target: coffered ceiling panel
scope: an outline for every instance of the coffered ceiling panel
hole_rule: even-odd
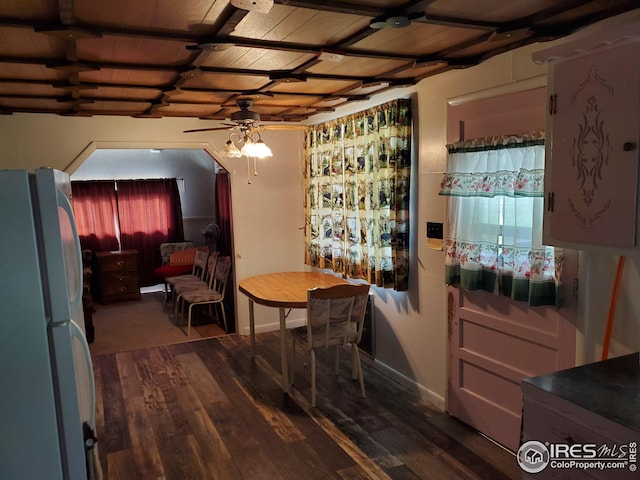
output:
[[[152,101],[158,94],[158,89],[141,88],[129,87],[125,88],[121,87],[112,87],[98,86],[100,87],[82,89],[82,96],[91,99],[95,98],[110,99],[121,99],[129,101],[141,100],[144,101]]]
[[[357,87],[360,83],[359,81],[351,80],[342,81],[337,79],[309,79],[303,82],[288,82],[284,81],[280,82],[276,82],[270,87],[270,91],[274,92],[287,93],[312,94],[317,94],[329,96],[333,93],[340,92]]]
[[[77,41],[77,55],[87,62],[108,65],[122,65],[129,68],[133,65],[161,65],[167,67],[174,66],[178,67],[188,62],[191,54],[182,42],[152,38],[129,37],[120,35],[106,35],[100,38],[90,38]]]
[[[0,79],[7,79],[17,83],[23,83],[27,84],[45,82],[51,84],[54,82],[65,80],[68,75],[63,72],[49,68],[45,64],[39,63],[29,63],[18,60],[22,63],[12,63],[8,61],[0,64]],[[0,88],[0,93],[3,91]]]
[[[76,19],[77,23],[97,26],[99,30],[103,28],[116,30],[120,29],[138,31],[156,32],[169,35],[182,36],[186,34],[195,36],[208,34],[212,26],[228,6],[228,1],[222,0],[215,1],[207,0],[174,1],[160,0],[125,0],[107,1],[85,0],[61,0],[53,3],[60,3],[61,7],[67,7],[72,8],[70,14]]]
[[[4,93],[5,96],[14,97],[30,96],[29,97],[39,96],[55,98],[64,94],[64,90],[60,88],[56,88],[49,84],[39,83],[8,83],[0,81],[0,88]]]
[[[210,51],[205,51],[201,56],[200,67],[206,67],[240,69],[249,69],[261,71],[287,71],[295,69],[298,66],[307,62],[315,57],[314,53],[293,52],[269,49],[265,49],[242,47],[231,47],[225,50],[219,51],[214,50]]]
[[[30,97],[13,96],[9,97],[0,96],[0,110],[7,109],[32,112],[35,113],[62,113],[69,111],[68,106],[64,103],[59,101],[55,98],[51,98],[46,96]]]
[[[181,86],[187,88],[205,88],[215,90],[226,90],[231,92],[240,93],[244,91],[256,91],[269,82],[269,78],[263,74],[257,74],[225,73],[214,71],[202,72],[183,82]]]
[[[25,20],[43,22],[56,22],[59,17],[59,10],[57,2],[49,0],[29,0],[29,8],[25,8],[25,4],[24,0],[3,0],[1,8],[2,14],[4,16],[21,20]]]
[[[384,77],[386,73],[408,65],[409,61],[405,60],[378,59],[365,57],[346,57],[337,61],[320,61],[309,67],[305,70],[310,74],[348,76],[363,78],[370,77]]]
[[[14,56],[18,58],[25,57],[34,57],[40,59],[55,59],[64,56],[64,42],[52,36],[42,33],[36,33],[32,29],[21,27],[4,27],[0,29],[0,55],[5,56]]]
[[[353,45],[353,49],[361,49],[367,51],[373,51],[406,56],[417,57],[436,53],[472,40],[476,43],[484,35],[488,34],[488,31],[471,28],[446,27],[437,25],[420,24],[415,22],[404,28],[384,28],[379,30]]]
[[[429,3],[426,9],[432,18],[453,18],[471,21],[491,23],[505,23],[514,22],[520,19],[535,15],[541,12],[548,12],[555,9],[564,10],[579,3],[586,4],[593,2],[563,2],[555,0],[483,0],[481,4],[476,4],[476,8],[470,8],[469,2],[465,0],[436,0]]]
[[[113,0],[0,0],[0,113],[31,112],[67,115],[119,115],[141,117],[199,117],[223,121],[238,110],[236,102],[244,98],[252,100],[252,107],[265,121],[304,121],[313,115],[399,87],[414,84],[424,78],[481,63],[496,54],[531,43],[545,41],[568,35],[590,24],[640,7],[638,0],[377,0],[272,0],[262,0],[249,10],[235,7],[236,0]]]
[[[170,87],[176,76],[175,69],[156,70],[150,68],[145,70],[139,69],[137,65],[126,68],[114,68],[102,67],[98,70],[84,72],[79,75],[79,85],[94,86],[118,84],[118,85],[139,86],[147,86],[159,88]]]
[[[361,15],[345,14],[334,11],[325,11],[320,9],[298,8],[275,4],[267,16],[256,12],[249,12],[233,31],[234,36],[265,40],[288,42],[319,46],[328,45],[340,42],[344,38],[357,33],[364,28],[368,28],[370,18]]]

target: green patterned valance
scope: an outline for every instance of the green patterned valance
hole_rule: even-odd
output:
[[[466,197],[488,197],[501,196],[544,197],[544,135],[538,133],[519,137],[493,137],[458,143],[447,146],[449,154],[447,168],[441,183],[440,195]]]
[[[476,196],[491,197],[499,195],[510,196],[537,196],[542,197],[544,193],[543,188],[544,170],[538,169],[534,170],[521,170],[516,172],[508,171],[500,171],[489,174],[483,173],[465,173],[455,172],[444,175],[441,185],[440,195],[472,197]]]

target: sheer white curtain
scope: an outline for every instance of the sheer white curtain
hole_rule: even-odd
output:
[[[446,261],[446,283],[457,285],[470,290],[481,289],[508,296],[515,300],[527,301],[531,305],[560,305],[559,290],[562,262],[562,251],[542,244],[544,153],[544,134],[532,134],[518,137],[495,137],[464,142],[448,146],[447,171],[443,178],[440,194],[449,196],[448,207],[448,225],[445,237]]]

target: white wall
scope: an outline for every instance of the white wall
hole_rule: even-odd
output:
[[[404,378],[427,398],[443,406],[446,386],[446,306],[443,280],[444,260],[442,251],[427,249],[425,230],[426,221],[444,221],[444,200],[437,194],[445,160],[447,100],[478,92],[495,93],[539,78],[546,73],[546,66],[532,65],[531,52],[547,48],[549,44],[530,46],[495,57],[476,67],[450,72],[424,80],[411,89],[397,90],[335,113],[334,118],[400,96],[414,96],[415,158],[414,207],[410,292],[400,293],[376,288],[377,324],[377,360],[386,368]],[[259,176],[247,185],[246,166],[242,161],[222,159],[222,164],[232,172],[232,193],[236,266],[236,279],[267,271],[303,270],[302,151],[302,134],[298,132],[268,132],[262,138],[274,149],[274,157],[259,163]],[[226,140],[224,132],[187,135],[181,133],[183,129],[203,127],[203,121],[178,119],[139,119],[102,117],[82,118],[18,114],[0,117],[0,167],[31,169],[44,164],[63,169],[71,164],[90,142],[138,142],[149,144],[168,142],[210,142],[211,148],[222,146]],[[583,360],[594,360],[604,322],[602,310],[606,311],[615,269],[615,256],[585,253],[581,272],[580,327],[584,341]],[[638,259],[627,260],[610,356],[638,349],[638,328],[640,305]],[[275,328],[278,314],[273,309],[258,307],[256,313],[258,329]],[[248,306],[243,294],[237,294],[238,332],[245,332],[248,324]],[[312,123],[323,121],[330,117],[317,116]]]
[[[273,157],[258,161],[258,177],[251,177],[251,184],[248,184],[245,160],[240,159],[232,180],[232,201],[234,232],[234,247],[236,274],[238,280],[257,274],[278,271],[295,271],[308,270],[304,265],[304,217],[303,213],[302,154],[303,132],[284,132],[266,131],[261,133],[262,138],[274,153]],[[277,309],[255,305],[256,328],[257,332],[277,329],[279,324]],[[238,332],[248,334],[248,300],[243,294],[238,293],[236,305],[238,321]],[[293,312],[292,318],[298,314]]]
[[[578,352],[580,363],[587,363],[601,359],[602,345],[608,318],[619,256],[595,252],[580,252],[580,296],[578,316],[579,331],[582,335],[580,348]],[[623,271],[617,300],[614,304],[615,314],[609,350],[609,358],[640,350],[640,256],[627,256],[624,261]]]

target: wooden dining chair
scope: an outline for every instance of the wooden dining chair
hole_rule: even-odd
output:
[[[185,306],[188,305],[187,326],[186,334],[189,338],[192,319],[193,308],[198,305],[209,305],[214,311],[217,319],[217,310],[216,308],[219,304],[222,316],[224,329],[227,333],[228,331],[226,316],[223,303],[225,295],[228,278],[231,268],[231,256],[223,256],[218,258],[211,285],[205,288],[200,288],[188,290],[180,295],[177,301],[180,302],[180,328],[183,328]]]
[[[207,269],[207,263],[210,256],[208,251],[200,250],[195,252],[193,265],[192,268],[192,272],[186,274],[173,276],[165,279],[165,284],[169,286],[169,291],[165,297],[168,302],[170,298],[174,303],[176,294],[175,289],[176,285],[182,282],[189,281],[202,281]]]
[[[211,288],[214,280],[214,275],[219,257],[219,252],[211,252],[208,257],[202,275],[190,277],[186,276],[182,279],[178,279],[174,284],[172,289],[173,299],[174,314],[177,315],[181,297],[184,293],[188,291],[206,288]]]
[[[296,341],[300,342],[310,355],[311,393],[312,406],[316,407],[316,365],[315,350],[319,348],[335,347],[335,374],[339,374],[339,347],[351,345],[352,361],[352,378],[359,380],[362,398],[366,396],[358,345],[361,339],[370,285],[366,284],[345,284],[324,288],[317,288],[308,290],[307,315],[307,325],[292,330],[293,345],[291,357],[290,383],[293,383],[293,374],[295,366],[295,353]]]

